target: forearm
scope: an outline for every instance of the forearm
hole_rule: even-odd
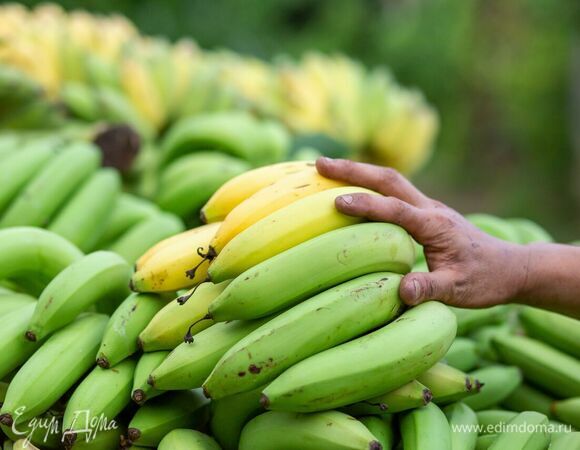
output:
[[[521,284],[521,288],[516,301],[541,308],[548,309],[575,317],[580,318],[580,247],[555,244],[531,244],[523,247],[522,261],[525,265],[524,279]]]

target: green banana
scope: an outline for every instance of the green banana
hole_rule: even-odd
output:
[[[43,283],[47,283],[66,267],[79,258],[83,255],[78,248],[60,236],[42,229],[30,227],[16,227],[0,231],[0,271],[0,279],[20,277],[33,278]]]
[[[487,435],[482,435],[478,436],[475,448],[475,450],[486,450],[490,448],[490,447],[493,443],[498,438],[499,434],[485,434]]]
[[[94,247],[111,214],[113,206],[121,189],[121,181],[118,172],[112,169],[102,169],[94,174],[83,185],[49,225],[48,229],[66,238],[84,251],[88,251]]]
[[[481,230],[499,239],[515,243],[519,243],[519,233],[514,225],[510,224],[507,220],[487,214],[468,214],[466,217],[471,223]]]
[[[38,344],[30,342],[24,338],[24,334],[36,307],[36,302],[25,303],[24,305],[17,309],[0,316],[0,355],[0,380],[26,361],[38,348]]]
[[[495,439],[489,448],[491,450],[543,450],[549,447],[550,440],[550,436],[547,431],[548,423],[547,417],[539,413],[531,411],[527,411],[518,414],[515,418],[508,423],[506,430]]]
[[[580,361],[541,342],[522,336],[506,336],[500,335],[494,337],[494,343],[502,361],[518,366],[521,370],[525,378],[544,390],[557,396],[563,397],[580,396]]]
[[[519,318],[527,334],[531,337],[537,339],[577,358],[580,358],[580,321],[563,315],[548,311],[530,307],[525,307],[520,311]]]
[[[500,403],[512,393],[522,382],[522,375],[518,367],[505,366],[499,365],[491,365],[475,371],[471,372],[470,376],[480,381],[482,389],[476,394],[462,401],[476,411],[489,408]]]
[[[111,316],[101,343],[97,356],[97,364],[105,369],[115,365],[121,361],[135,353],[138,349],[138,344],[137,340],[139,335],[151,320],[167,303],[161,297],[151,294],[131,294],[125,299]]]
[[[130,421],[127,435],[130,443],[150,447],[157,447],[162,438],[173,429],[180,428],[195,428],[204,424],[207,419],[207,408],[208,402],[199,389],[194,391],[182,391],[165,394],[148,402],[139,409]]]
[[[17,292],[7,291],[5,292],[0,292],[0,320],[2,320],[4,316],[14,311],[24,307],[31,304],[31,303],[35,303],[36,299],[26,294]]]
[[[53,332],[74,320],[79,314],[98,301],[117,301],[128,294],[128,284],[131,274],[131,269],[125,261],[117,255],[111,252],[100,251],[88,255],[71,264],[52,280],[42,293],[37,303],[26,334],[27,339],[32,341],[41,340]]]
[[[153,387],[163,390],[174,390],[200,388],[222,356],[236,343],[265,323],[268,318],[251,321],[234,321],[222,323],[217,323],[196,334],[193,343],[183,342],[177,346],[163,362],[151,372],[149,380]]]
[[[184,229],[183,224],[179,218],[171,214],[161,213],[136,224],[109,246],[108,249],[119,254],[127,261],[132,264],[144,253],[151,247],[162,240],[180,232]]]
[[[211,402],[211,414],[210,425],[212,433],[224,450],[237,450],[241,433],[243,428],[248,421],[263,411],[260,401],[262,387],[246,392],[219,399]]]
[[[550,445],[549,450],[580,450],[580,432],[573,432],[557,435],[552,435],[552,437]]]
[[[28,184],[11,204],[0,221],[0,228],[27,225],[45,227],[57,211],[75,191],[82,182],[96,170],[100,162],[100,154],[92,145],[85,143],[76,143],[61,151],[53,158],[48,163]]]
[[[467,397],[478,393],[480,388],[479,380],[470,376],[459,370],[442,363],[438,363],[417,376],[417,380],[424,385],[431,391],[432,397],[432,401],[439,405],[443,405],[461,400]]]
[[[455,336],[456,328],[454,316],[445,305],[437,302],[426,302],[409,310],[393,322],[367,335],[312,356],[300,362],[283,373],[264,390],[262,400],[267,409],[306,412],[343,406],[367,399],[397,388],[411,381],[442,358],[448,349]]]
[[[117,426],[113,428],[105,430],[100,430],[92,436],[77,439],[69,449],[70,450],[110,450],[119,448],[121,437],[125,430],[118,423]],[[137,447],[131,447],[135,450]]]
[[[479,356],[477,352],[477,345],[473,340],[461,337],[457,337],[453,342],[449,350],[445,356],[445,360],[447,364],[459,370],[466,371],[474,369],[477,365],[479,360]]]
[[[327,411],[310,414],[305,414],[271,411],[260,415],[251,420],[243,429],[240,440],[239,450],[275,450],[279,449],[292,450],[381,450],[382,446],[373,435],[362,423],[343,413],[336,411]]]
[[[221,448],[213,438],[196,430],[184,429],[174,429],[167,434],[159,443],[158,450],[221,450]]]
[[[125,407],[130,401],[130,395],[135,367],[135,361],[129,359],[122,362],[109,371],[96,366],[82,381],[74,391],[67,403],[62,424],[65,447],[71,448],[78,439],[84,440],[94,438],[102,431],[101,427],[108,428],[114,419]]]
[[[400,432],[402,439],[404,450],[421,450],[425,449],[434,450],[452,450],[452,435],[449,423],[443,411],[433,402],[421,408],[418,408],[404,415],[400,420]]]
[[[135,403],[140,404],[163,393],[163,391],[160,391],[153,388],[148,382],[149,377],[153,370],[163,362],[170,353],[167,351],[159,351],[157,352],[151,352],[142,354],[137,363],[134,376],[132,392],[131,398]]]
[[[222,357],[204,384],[204,390],[213,400],[252,389],[269,382],[289,367],[310,356],[354,338],[389,322],[399,315],[404,308],[398,293],[401,276],[393,273],[379,272],[354,279],[319,294],[284,312],[238,342]]]
[[[96,98],[94,89],[89,85],[79,82],[69,81],[60,89],[59,97],[69,113],[86,121],[93,122],[97,122],[100,118],[99,106]]]
[[[514,227],[518,237],[518,243],[525,244],[537,242],[553,242],[553,239],[548,232],[541,227],[536,223],[528,219],[516,218],[512,219],[507,219],[507,222]]]
[[[551,406],[554,400],[546,394],[524,383],[522,383],[513,390],[501,403],[502,406],[510,410],[521,412],[530,410],[539,412],[550,418],[552,417]]]
[[[497,325],[486,325],[479,328],[469,335],[476,342],[478,354],[487,361],[498,361],[498,355],[493,344],[493,338],[499,334],[509,335],[513,333],[513,328],[509,323],[505,322]]]
[[[451,431],[451,450],[459,450],[474,449],[477,441],[477,432],[478,418],[473,410],[463,403],[459,402],[448,406],[443,410],[448,420]]]
[[[388,415],[383,417],[371,416],[366,416],[358,419],[371,433],[381,445],[383,449],[388,450],[393,448],[395,439],[392,421],[392,416]]]
[[[30,450],[31,448],[52,449],[61,449],[62,435],[60,426],[62,419],[62,412],[59,410],[50,410],[23,423],[8,427],[2,425],[2,430],[6,436],[15,441],[27,441],[28,447],[18,447]]]
[[[552,405],[552,410],[557,419],[561,420],[563,422],[571,425],[577,429],[580,429],[580,397],[576,397],[554,402]]]
[[[432,400],[432,393],[427,387],[416,380],[414,380],[394,390],[370,399],[349,405],[340,410],[356,417],[363,415],[382,415],[386,413],[390,414],[415,408],[427,405]]]
[[[413,264],[414,254],[413,243],[406,231],[396,225],[381,223],[365,223],[334,230],[300,244],[273,257],[249,269],[234,279],[226,289],[210,306],[210,314],[217,320],[247,319],[265,316],[289,306],[342,282],[370,273],[384,271],[407,273]]]
[[[481,410],[476,412],[476,414],[480,428],[480,434],[500,434],[504,429],[505,425],[515,418],[518,414],[517,412],[505,410],[491,409],[489,410]]]
[[[86,314],[57,332],[47,340],[19,370],[10,383],[5,401],[0,411],[0,423],[9,427],[14,422],[22,422],[44,412],[62,396],[92,365],[107,322],[107,316],[99,314]]]
[[[207,314],[208,305],[221,293],[228,282],[224,282],[219,284],[203,283],[197,287],[186,303],[180,304],[178,300],[174,300],[162,308],[151,320],[139,336],[139,345],[145,352],[160,350],[172,350],[184,341],[186,333],[193,335],[211,326],[213,322],[209,320],[202,320]],[[192,322],[196,324],[188,330]]]
[[[452,307],[451,308],[457,319],[458,328],[457,335],[462,336],[468,334],[476,329],[486,325],[498,324],[504,321],[509,310],[509,306],[503,305],[499,305],[494,307],[479,309],[467,309]]]

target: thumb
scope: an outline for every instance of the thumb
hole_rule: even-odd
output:
[[[422,273],[417,272],[407,274],[402,280],[399,289],[399,293],[402,300],[408,305],[413,306],[428,300],[437,300],[448,303],[453,301],[454,281],[451,273],[444,271],[437,271]]]

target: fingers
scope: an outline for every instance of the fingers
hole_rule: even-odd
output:
[[[454,303],[454,279],[451,273],[447,271],[441,270],[428,273],[411,273],[406,275],[402,280],[399,289],[399,294],[402,300],[407,304],[412,306],[430,300],[438,300],[447,303]]]
[[[343,181],[353,185],[365,187],[387,196],[391,196],[396,197],[410,204],[417,206],[421,206],[428,203],[429,199],[417,189],[404,177],[395,170],[391,168],[362,163],[353,162],[349,160],[341,159],[319,158],[316,163],[316,167],[320,174],[326,177]]]

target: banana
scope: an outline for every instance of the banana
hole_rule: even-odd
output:
[[[63,433],[63,440],[65,447],[70,448],[78,440],[84,440],[93,438],[101,432],[100,426],[108,427],[109,423],[123,410],[130,400],[130,395],[135,365],[135,360],[125,360],[109,371],[96,366],[81,382],[75,389],[67,403],[62,423]]]
[[[263,391],[262,403],[269,409],[307,412],[343,406],[370,398],[397,388],[411,381],[442,358],[448,349],[455,335],[456,327],[454,316],[445,305],[435,302],[427,302],[409,310],[393,322],[372,333],[305,359],[284,372]]]
[[[82,83],[69,81],[62,88],[59,94],[59,97],[67,111],[76,117],[89,122],[97,122],[99,119],[100,113],[98,104],[94,89],[90,86]]]
[[[2,159],[2,163],[0,167],[0,179],[2,179],[2,190],[0,190],[0,215],[24,187],[48,162],[56,153],[55,149],[57,142],[53,139],[43,139],[28,144],[16,151],[12,151],[9,155]]]
[[[233,321],[215,324],[197,333],[192,343],[183,342],[176,347],[165,360],[152,371],[148,382],[154,387],[161,390],[174,390],[200,388],[219,360],[232,346],[265,323],[269,318],[251,321]]]
[[[25,449],[32,450],[39,450],[38,447],[34,446],[33,444],[29,442],[25,439],[21,439],[13,443],[13,447],[8,447],[14,450],[27,450]],[[3,447],[6,447],[6,443],[5,446]]]
[[[537,339],[577,358],[580,358],[580,321],[563,315],[548,311],[530,307],[525,307],[520,311],[519,318],[527,334],[531,337]]]
[[[527,411],[519,414],[512,420],[508,424],[506,430],[495,439],[489,448],[491,450],[502,450],[506,449],[515,450],[543,450],[549,447],[550,440],[550,436],[547,431],[548,423],[547,417],[542,414],[531,411]]]
[[[441,409],[432,402],[424,407],[416,409],[404,415],[400,420],[400,432],[402,439],[404,450],[421,450],[425,449],[434,450],[452,450],[452,433],[447,418]]]
[[[111,252],[100,251],[88,255],[75,262],[65,269],[50,282],[40,296],[26,332],[26,337],[31,341],[41,340],[56,330],[70,323],[82,312],[99,301],[107,303],[115,303],[126,296],[128,292],[128,281],[130,277],[131,269],[122,258]]]
[[[0,412],[0,423],[6,426],[11,426],[14,422],[21,423],[44,412],[62,396],[69,388],[73,386],[92,365],[107,322],[107,316],[99,314],[86,314],[57,332],[47,340],[19,370],[10,383],[5,401]]]
[[[342,408],[340,410],[356,417],[364,415],[378,415],[389,414],[416,408],[427,405],[432,399],[432,393],[427,387],[416,380],[413,380],[408,383],[396,389],[381,395]]]
[[[476,444],[475,450],[486,450],[490,448],[493,443],[497,438],[500,434],[485,434],[487,435],[482,435],[478,436]]]
[[[96,170],[100,162],[100,154],[92,145],[85,143],[76,143],[63,150],[53,158],[47,164],[28,184],[11,204],[0,221],[0,227],[4,228],[24,225],[45,227],[57,211],[75,191],[82,182]]]
[[[366,416],[358,419],[373,435],[381,445],[383,449],[390,449],[393,447],[395,439],[392,421],[392,416],[377,417],[375,416]]]
[[[514,330],[512,325],[506,321],[506,322],[499,324],[482,326],[469,335],[476,342],[477,348],[477,353],[483,358],[488,361],[498,361],[498,354],[494,347],[493,342],[494,337],[499,334],[508,335],[512,334]]]
[[[43,283],[47,283],[66,267],[83,255],[78,248],[60,236],[42,229],[30,227],[16,227],[0,231],[0,271],[0,280],[15,277],[23,277],[36,280]]]
[[[0,355],[0,379],[2,379],[12,371],[22,364],[38,349],[39,345],[35,343],[30,342],[24,338],[24,334],[36,307],[36,302],[29,302],[14,310],[6,313],[0,316]]]
[[[144,351],[171,350],[183,342],[187,332],[192,335],[209,327],[213,322],[209,320],[203,320],[207,314],[208,306],[223,290],[228,282],[219,284],[205,283],[198,286],[192,294],[188,294],[189,300],[181,305],[178,300],[174,300],[162,308],[153,318],[139,336],[139,345]],[[196,324],[190,328],[191,323]]]
[[[27,441],[29,445],[37,446],[42,449],[60,449],[62,441],[62,431],[60,426],[62,422],[63,413],[59,407],[52,408],[40,415],[22,423],[15,424],[11,427],[1,426],[2,430],[7,437],[15,441],[17,441],[21,439]]]
[[[261,394],[262,387],[254,390],[230,396],[219,400],[215,400],[211,402],[211,414],[210,425],[212,433],[224,450],[237,450],[241,433],[243,428],[247,422],[264,410],[259,402]]]
[[[229,286],[210,305],[209,312],[215,320],[249,319],[268,315],[285,308],[335,285],[368,273],[383,271],[387,272],[406,273],[410,270],[414,257],[414,252],[411,239],[405,230],[395,225],[383,223],[364,223],[337,229],[302,243],[275,256],[249,269],[233,280]]]
[[[121,189],[121,181],[118,172],[112,169],[101,169],[88,179],[49,225],[48,229],[66,238],[84,251],[88,251],[94,247],[111,214],[113,206]]]
[[[195,391],[181,391],[166,394],[148,402],[138,410],[130,421],[127,436],[130,443],[149,447],[157,447],[164,436],[172,430],[179,428],[195,428],[204,424],[207,418],[207,410],[208,402],[199,389]]]
[[[273,184],[282,178],[289,175],[297,173],[308,167],[314,166],[312,162],[290,161],[270,165],[250,170],[235,177],[223,184],[210,198],[201,210],[202,222],[209,223],[223,221],[234,208],[259,191]]]
[[[352,193],[373,193],[367,189],[352,187],[343,187],[326,190],[306,197],[276,211],[255,223],[232,239],[223,249],[209,267],[209,275],[214,282],[218,282],[235,277],[261,262],[301,243],[327,232],[360,222],[364,219],[343,215],[335,209],[334,201],[337,196]]]
[[[561,420],[563,422],[571,425],[577,429],[580,429],[580,397],[576,397],[554,402],[552,405],[552,410],[557,419]]]
[[[549,450],[580,450],[580,432],[572,432],[556,435],[552,435],[552,437],[550,445]]]
[[[150,248],[162,240],[182,231],[183,231],[183,224],[179,218],[171,214],[165,213],[161,213],[136,224],[111,244],[109,245],[108,249],[119,254],[127,261],[132,264],[144,253]]]
[[[448,406],[443,410],[448,420],[451,431],[451,450],[457,450],[474,449],[477,441],[477,432],[478,418],[473,410],[463,403],[459,402]]]
[[[3,292],[3,290],[0,294],[0,320],[2,320],[4,316],[14,311],[24,307],[36,301],[36,299],[28,295],[27,294],[9,291]]]
[[[184,429],[174,429],[167,434],[159,443],[158,450],[221,450],[221,448],[213,438],[196,430]]]
[[[371,433],[362,423],[343,413],[336,411],[327,411],[311,414],[300,414],[284,412],[271,411],[258,416],[250,421],[243,429],[240,440],[239,450],[276,450],[282,448],[286,450],[381,450],[382,446]]]
[[[477,366],[479,359],[476,343],[470,339],[461,337],[457,337],[452,344],[449,350],[445,356],[445,361],[451,366],[463,371],[468,371],[473,369]]]
[[[202,207],[216,190],[227,181],[251,168],[245,161],[224,154],[204,152],[182,157],[169,165],[161,176],[156,202],[162,209],[173,213],[185,219],[197,215]]]
[[[214,223],[189,230],[166,239],[155,245],[136,261],[136,269],[131,281],[133,289],[140,292],[160,292],[175,291],[196,285],[203,281],[207,278],[207,270],[209,263],[203,255],[208,255],[210,241],[219,227],[219,223]]]
[[[163,391],[160,391],[153,388],[148,382],[149,377],[153,370],[157,367],[166,359],[169,354],[169,351],[160,351],[156,352],[151,352],[142,354],[137,363],[134,376],[132,392],[131,398],[135,403],[140,404],[163,393]]]
[[[97,363],[100,367],[107,368],[116,365],[133,354],[138,350],[138,345],[137,340],[139,335],[151,320],[166,304],[164,300],[157,296],[149,294],[130,294],[121,304],[111,316],[108,323],[99,349],[97,355]]]
[[[515,226],[511,224],[506,220],[487,214],[468,214],[466,217],[471,223],[481,230],[499,239],[515,243],[519,243],[519,234]]]
[[[204,384],[204,390],[214,400],[255,388],[271,381],[289,367],[310,356],[352,339],[389,322],[399,315],[403,309],[403,304],[399,297],[398,293],[401,276],[386,272],[380,272],[361,277],[342,284],[319,294],[284,312],[238,342],[222,357]]]
[[[502,407],[509,409],[509,410],[521,412],[530,410],[539,412],[550,418],[552,417],[551,405],[555,400],[543,392],[536,389],[524,383],[522,383],[513,390],[501,403]]]
[[[534,222],[527,219],[518,218],[514,219],[508,219],[507,222],[514,227],[518,237],[518,243],[525,244],[537,242],[553,242],[553,239],[547,231]]]
[[[432,397],[432,401],[439,405],[443,405],[461,400],[467,397],[478,393],[480,388],[479,380],[469,376],[461,371],[445,364],[441,363],[437,363],[417,377],[417,381],[424,385],[431,391]]]
[[[456,316],[458,325],[458,335],[462,336],[466,335],[479,328],[486,325],[499,324],[504,321],[510,309],[508,305],[500,305],[489,308],[475,309],[468,309],[453,307],[451,309]]]
[[[519,369],[515,367],[496,365],[491,365],[475,371],[471,372],[470,376],[478,380],[482,387],[478,393],[463,400],[467,405],[476,411],[489,408],[500,403],[512,393],[522,382],[522,375]]]
[[[488,410],[482,410],[476,412],[478,423],[480,427],[479,434],[498,434],[504,431],[504,426],[516,417],[518,413],[513,411],[493,409]]]
[[[547,392],[562,397],[580,396],[580,361],[541,342],[522,336],[509,336],[499,335],[494,337],[494,344],[502,361],[518,366],[521,370],[525,378]]]
[[[212,248],[219,254],[224,247],[236,236],[260,220],[281,209],[301,199],[325,190],[344,186],[344,183],[321,176],[314,167],[307,167],[298,172],[284,177],[257,192],[234,208],[225,219],[211,243]]]
[[[117,423],[115,428],[104,430],[100,430],[92,436],[86,436],[90,439],[84,438],[78,438],[68,450],[107,450],[119,448],[120,439],[125,430]],[[133,447],[134,450],[137,448]]]

